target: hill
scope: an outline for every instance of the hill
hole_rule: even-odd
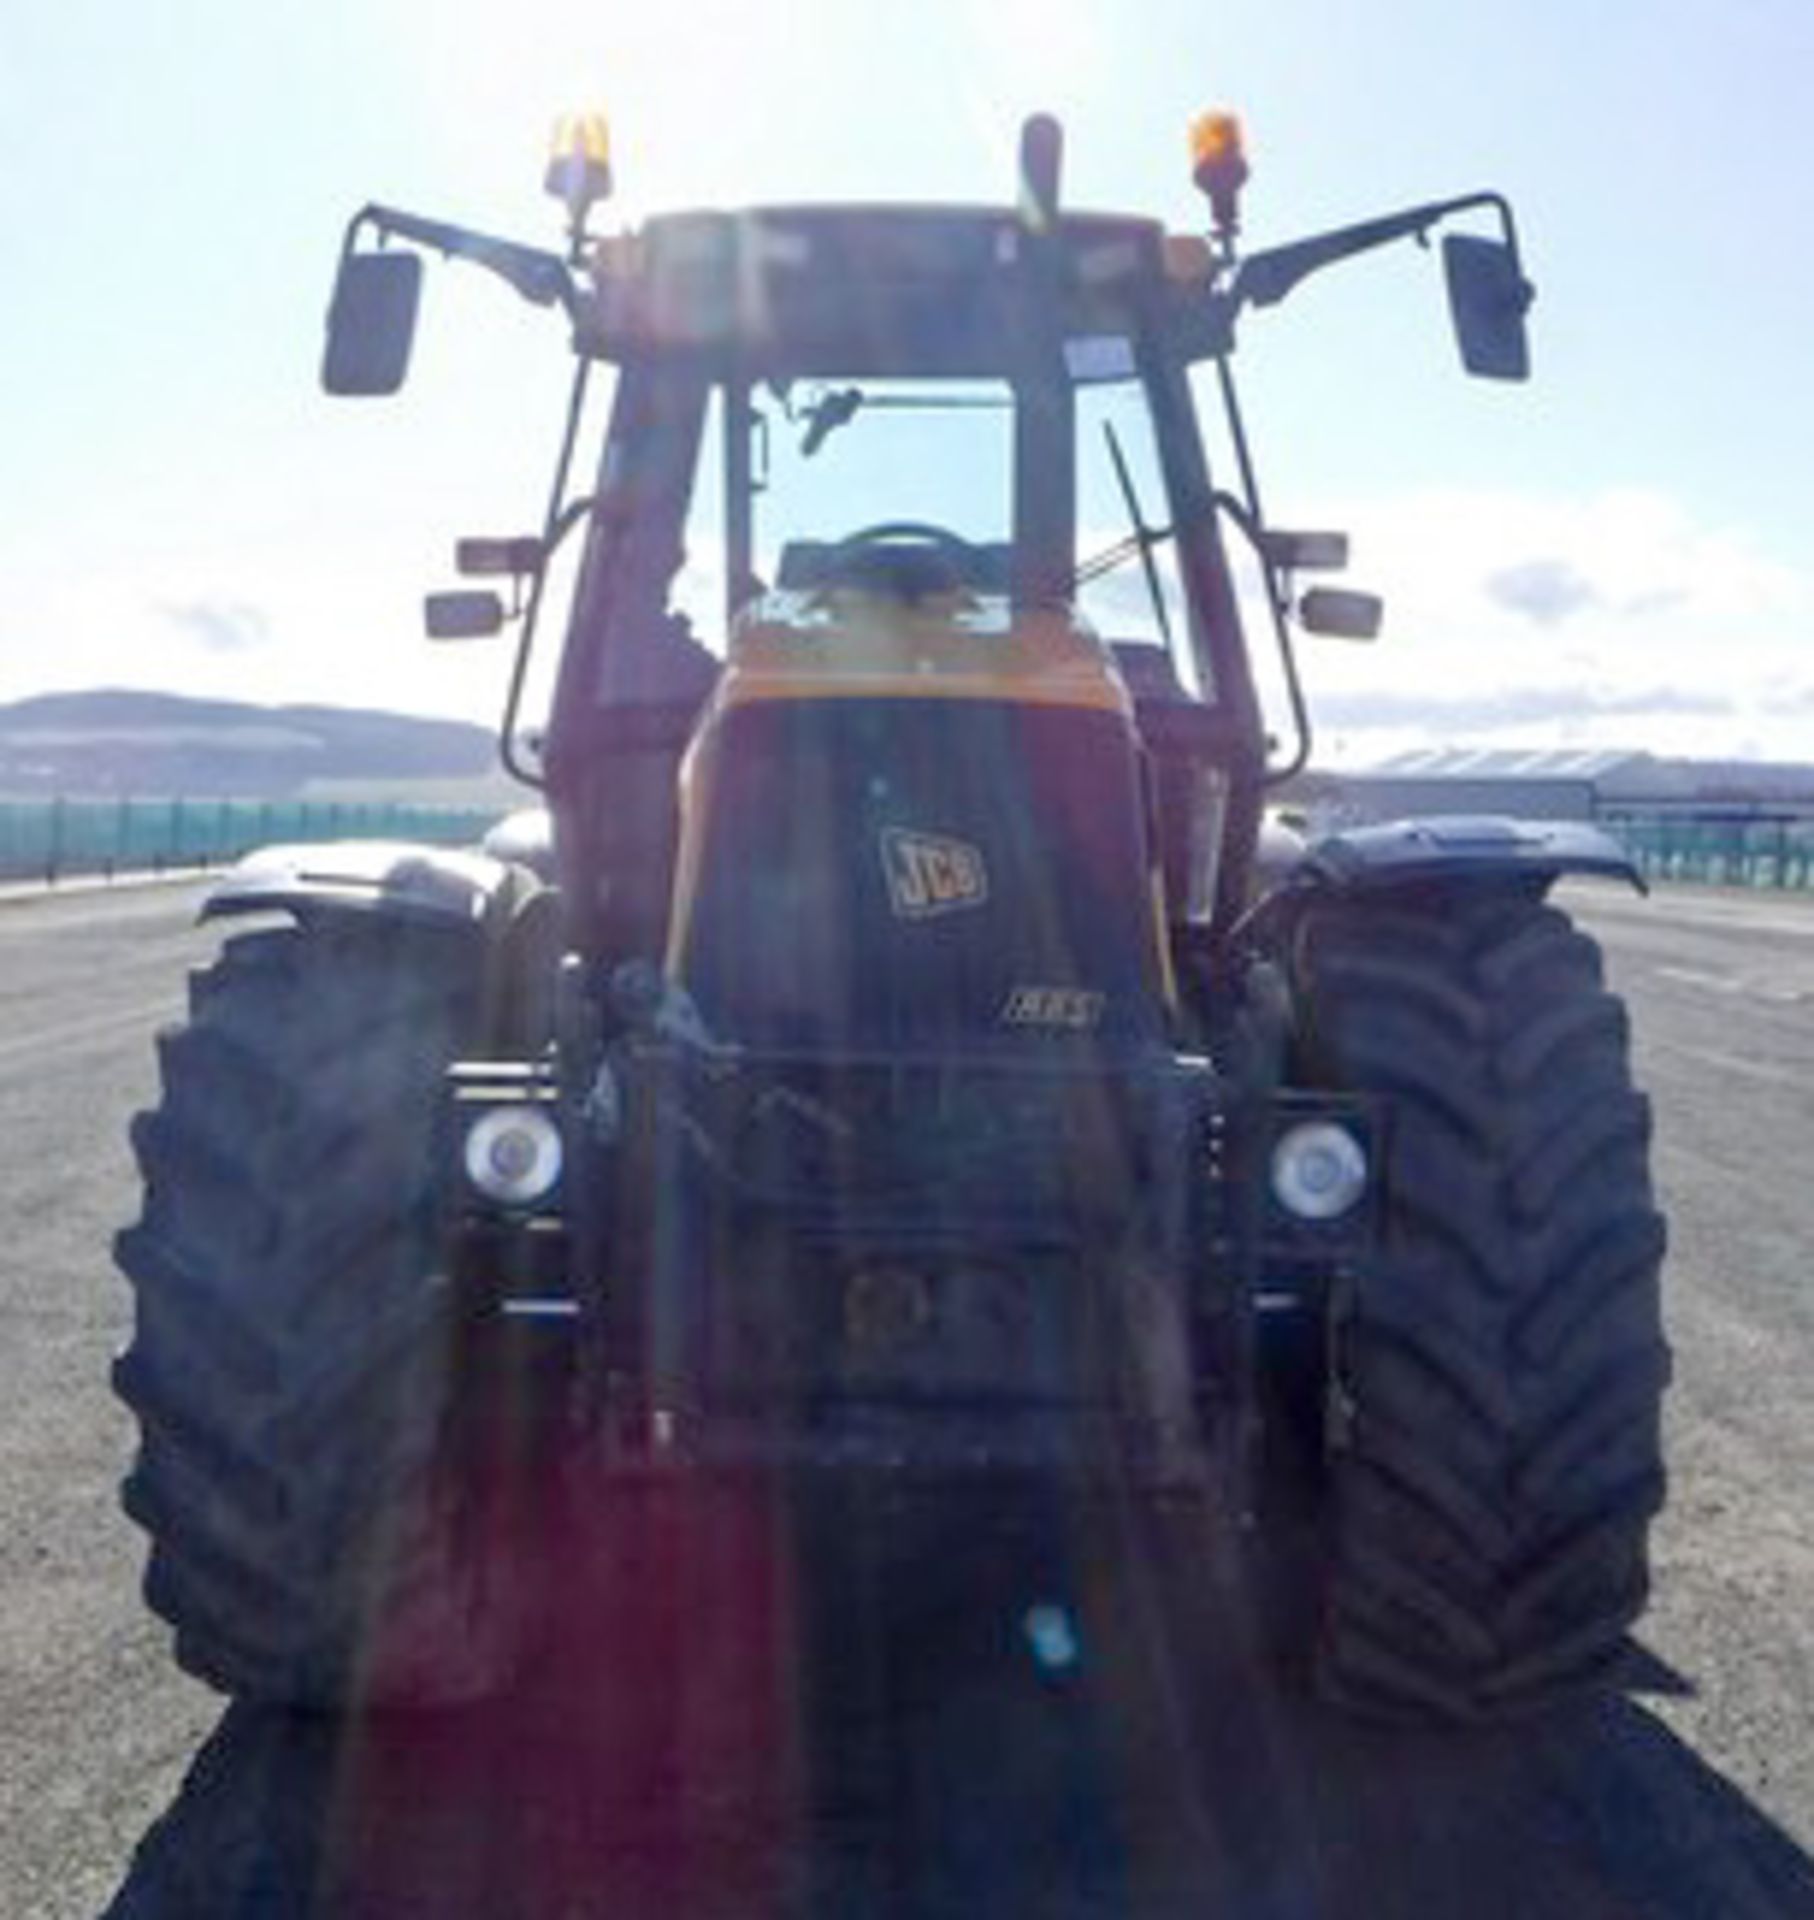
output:
[[[340,790],[403,788],[427,781],[443,787],[491,787],[496,764],[493,732],[470,723],[359,709],[311,705],[265,706],[124,689],[41,695],[0,706],[0,793],[29,795],[289,798],[327,783]]]

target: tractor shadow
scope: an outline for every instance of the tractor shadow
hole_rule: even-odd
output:
[[[1280,1651],[1293,1604],[1205,1548],[1196,1528],[1159,1526],[1109,1572],[1070,1588],[1078,1657],[1041,1666],[1023,1632],[1026,1571],[965,1555],[962,1609],[902,1607],[873,1580],[847,1579],[818,1596],[779,1717],[761,1706],[719,1710],[738,1673],[708,1661],[690,1692],[573,1583],[567,1619],[520,1690],[504,1704],[456,1714],[315,1719],[235,1705],[197,1756],[176,1801],[145,1836],[108,1914],[115,1920],[171,1916],[472,1916],[1117,1916],[1308,1920],[1814,1916],[1814,1864],[1795,1841],[1641,1706],[1619,1694],[1525,1727],[1459,1736],[1365,1728],[1316,1706]],[[1668,1670],[1635,1655],[1636,1684],[1679,1690]]]

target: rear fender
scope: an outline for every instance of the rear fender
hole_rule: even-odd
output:
[[[424,924],[481,926],[518,896],[522,869],[483,852],[402,842],[350,841],[268,847],[249,853],[225,874],[199,909],[202,920],[269,911],[288,911],[302,921],[330,914],[356,914]]]
[[[1310,845],[1288,879],[1294,888],[1321,888],[1347,893],[1456,881],[1505,879],[1545,886],[1567,873],[1626,880],[1641,894],[1649,891],[1639,869],[1617,841],[1597,827],[1578,821],[1532,821],[1507,818],[1433,817],[1356,828],[1332,834]]]
[[[513,811],[488,830],[480,844],[481,851],[499,861],[529,869],[545,882],[552,884],[555,878],[554,842],[552,817],[546,808]]]

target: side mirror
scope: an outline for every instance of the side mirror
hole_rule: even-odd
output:
[[[1529,353],[1525,319],[1534,291],[1524,278],[1515,251],[1504,242],[1474,235],[1450,234],[1443,238],[1443,259],[1453,326],[1466,372],[1480,377],[1521,381],[1529,377]]]
[[[1383,615],[1383,604],[1379,596],[1345,589],[1317,588],[1305,593],[1298,603],[1298,618],[1307,632],[1324,636],[1359,641],[1370,641],[1377,638]]]
[[[430,639],[459,640],[488,637],[497,634],[503,626],[505,614],[500,596],[488,590],[459,590],[428,595],[424,602],[425,629]]]
[[[406,376],[416,323],[422,276],[422,259],[413,253],[347,252],[342,257],[327,321],[328,336],[321,379],[327,393],[345,396],[379,396],[398,392]]]

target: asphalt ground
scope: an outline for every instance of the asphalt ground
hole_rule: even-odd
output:
[[[1289,1653],[1298,1636],[1283,1590],[1247,1578],[1238,1543],[1188,1512],[1060,1520],[1031,1559],[952,1542],[945,1605],[904,1610],[897,1572],[854,1552],[845,1586],[812,1602],[817,1671],[727,1674],[663,1638],[646,1605],[603,1600],[577,1556],[544,1654],[501,1708],[431,1717],[334,1721],[231,1708],[180,1675],[136,1593],[142,1543],[114,1504],[132,1433],[105,1382],[129,1314],[107,1241],[135,1207],[125,1121],[153,1092],[152,1030],[180,1012],[183,975],[215,942],[188,922],[199,888],[181,885],[0,902],[0,1435],[0,1915],[1172,1914],[1254,1916],[1814,1916],[1814,1294],[1803,1274],[1814,1236],[1814,900],[1674,890],[1645,903],[1599,888],[1566,896],[1604,943],[1633,1010],[1639,1071],[1658,1111],[1657,1172],[1673,1230],[1668,1303],[1678,1371],[1668,1419],[1673,1498],[1657,1534],[1655,1596],[1624,1693],[1552,1721],[1478,1736],[1411,1734],[1352,1726],[1310,1703]],[[1078,1635],[1075,1660],[1041,1664],[1023,1628],[1029,1603],[1062,1600]],[[717,1530],[713,1553],[763,1535],[748,1514]],[[675,1771],[681,1724],[707,1763]]]

